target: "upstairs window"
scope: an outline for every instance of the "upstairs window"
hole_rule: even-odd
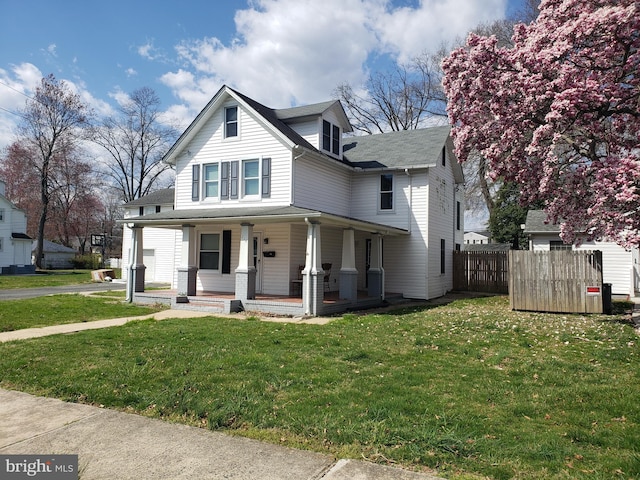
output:
[[[143,216],[145,213],[144,206],[140,206],[139,209],[139,216]]]
[[[380,210],[393,210],[393,174],[382,174],[380,177]]]
[[[322,149],[335,155],[340,155],[340,139],[341,141],[340,129],[337,125],[332,125],[329,121],[323,120],[322,145]]]
[[[252,195],[258,195],[260,192],[260,169],[259,160],[247,160],[243,161],[243,195],[247,196]]]
[[[4,208],[0,208],[0,222],[4,222],[5,215],[5,211]]]
[[[219,181],[218,164],[216,163],[214,164],[210,164],[204,165],[203,179],[204,187],[204,198],[218,198],[219,192]]]
[[[225,138],[236,137],[238,136],[238,106],[225,108]]]

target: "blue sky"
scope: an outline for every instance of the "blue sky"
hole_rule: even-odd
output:
[[[223,83],[228,84],[266,105],[278,108],[327,100],[339,83],[361,84],[370,70],[399,61],[405,61],[422,52],[437,48],[441,42],[464,36],[477,23],[504,17],[520,0],[276,0],[174,1],[112,0],[108,1],[68,0],[61,2],[38,0],[0,0],[0,149],[10,143],[18,116],[13,113],[20,109],[42,76],[51,73],[67,82],[101,115],[109,114],[128,93],[141,86],[150,86],[159,94],[166,117],[185,127]]]

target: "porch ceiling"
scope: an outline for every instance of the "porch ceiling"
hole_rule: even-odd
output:
[[[271,223],[304,223],[306,219],[328,225],[346,228],[350,227],[358,230],[387,235],[408,235],[407,230],[385,225],[327,213],[321,211],[292,206],[266,206],[264,207],[233,207],[201,209],[184,209],[168,211],[123,219],[119,220],[118,223],[131,224],[138,226],[173,228],[181,228],[184,224],[197,225],[205,224],[242,223],[264,224]]]

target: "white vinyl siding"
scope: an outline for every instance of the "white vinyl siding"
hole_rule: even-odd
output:
[[[351,179],[350,172],[342,166],[334,165],[332,160],[323,159],[316,156],[307,155],[295,161],[294,170],[295,179],[294,192],[294,204],[299,207],[321,210],[328,213],[348,216],[350,211],[350,191]]]
[[[145,280],[157,282],[170,283],[175,287],[175,277],[176,255],[177,251],[177,262],[179,262],[181,252],[180,247],[181,231],[149,227],[142,228],[143,236],[143,247],[146,252],[154,251],[154,267],[152,271],[145,271]],[[130,264],[131,246],[131,229],[125,226],[123,227],[123,246],[127,246],[130,248],[123,248],[122,257],[122,278],[127,280],[128,274],[127,266]],[[166,206],[167,210],[172,207]]]
[[[241,128],[241,135],[233,141],[227,141],[223,138],[224,128],[224,108],[220,108],[206,123],[176,160],[176,209],[210,208],[210,203],[192,200],[192,164],[207,164],[255,159],[270,158],[270,196],[266,198],[252,197],[250,200],[262,205],[288,205],[290,201],[291,173],[291,151],[274,134],[240,107],[238,111]],[[246,203],[246,199],[239,198],[234,201],[219,202],[219,208],[237,207],[238,202]]]

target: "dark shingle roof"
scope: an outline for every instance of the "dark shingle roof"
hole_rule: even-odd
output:
[[[169,204],[173,205],[174,201],[175,188],[167,188],[165,189],[157,190],[135,200],[129,202],[125,204],[126,207],[130,207],[152,205],[164,205]]]
[[[324,102],[308,105],[282,109],[275,109],[274,111],[278,119],[283,120],[287,120],[312,116],[319,116],[336,103],[338,103],[337,99]]]
[[[524,233],[526,234],[533,233],[559,233],[560,229],[559,225],[546,222],[547,217],[545,212],[541,210],[529,210],[526,217]]]
[[[449,126],[420,129],[397,131],[374,135],[358,136],[344,139],[344,157],[354,166],[364,168],[397,168],[424,165],[435,165],[438,159],[438,155],[446,143],[450,130]]]

